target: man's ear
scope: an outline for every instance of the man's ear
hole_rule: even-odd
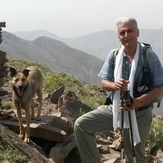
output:
[[[139,37],[139,29],[137,29],[137,37]]]
[[[120,41],[119,34],[117,30],[117,36],[119,41]]]

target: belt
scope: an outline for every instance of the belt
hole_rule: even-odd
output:
[[[143,106],[136,109],[135,110],[136,113],[147,109],[152,106],[150,105],[152,104],[148,104],[148,105]]]

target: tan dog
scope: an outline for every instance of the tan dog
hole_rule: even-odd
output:
[[[36,120],[40,120],[41,107],[42,103],[42,91],[43,79],[42,75],[40,71],[37,67],[33,66],[31,66],[21,72],[17,72],[15,69],[10,67],[10,74],[12,78],[12,83],[11,81],[13,91],[12,94],[12,99],[15,106],[17,110],[18,117],[19,123],[19,129],[20,131],[19,136],[20,138],[24,138],[24,141],[28,143],[30,140],[30,108],[31,110],[31,119],[34,119],[34,115],[33,98],[36,93],[37,93],[38,97],[38,101],[39,103],[38,108],[38,112],[36,117],[35,118]],[[22,114],[21,109],[23,109],[25,110],[26,120],[26,132],[25,129],[22,122]]]

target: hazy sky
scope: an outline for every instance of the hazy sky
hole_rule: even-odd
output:
[[[136,18],[140,29],[154,29],[163,28],[163,0],[0,0],[0,21],[6,21],[6,28],[2,28],[8,32],[17,31],[30,31],[34,30],[41,29],[47,30],[61,37],[76,37],[99,31],[107,29],[116,29],[115,23],[117,18],[124,16],[131,16]]]

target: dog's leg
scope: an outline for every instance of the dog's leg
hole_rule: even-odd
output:
[[[38,110],[37,115],[35,119],[40,121],[41,120],[40,116],[41,114],[42,100],[42,89],[38,89],[37,91],[38,99],[38,104],[39,102],[38,106]]]
[[[27,143],[29,143],[30,139],[30,108],[26,108],[25,110],[26,118],[26,126],[27,124],[26,128],[25,137],[24,141]]]
[[[19,123],[19,133],[20,131],[19,136],[22,140],[24,136],[24,134],[25,133],[24,130],[25,130],[22,122],[22,117],[21,106],[20,108],[19,104],[15,104],[15,106],[17,110],[18,119]]]
[[[34,112],[34,101],[32,99],[31,104],[31,120],[34,120],[35,119]]]

